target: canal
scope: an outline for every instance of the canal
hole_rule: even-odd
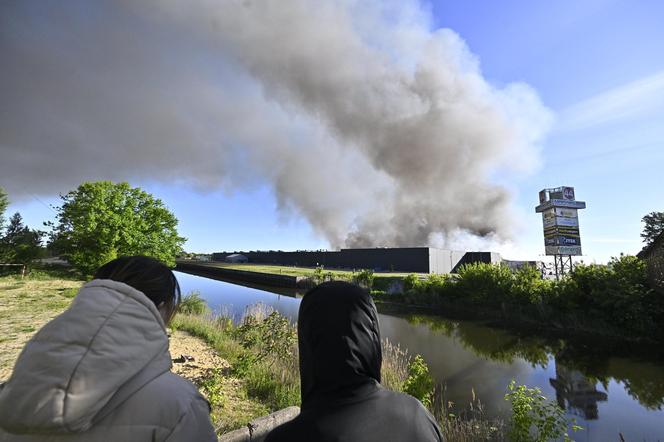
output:
[[[609,343],[568,340],[507,331],[478,322],[447,319],[437,316],[389,311],[379,306],[379,318],[382,337],[407,349],[411,355],[420,354],[425,358],[436,381],[446,386],[446,399],[452,402],[458,413],[472,400],[473,393],[482,401],[487,417],[508,415],[508,405],[503,398],[508,384],[513,379],[520,384],[539,387],[547,397],[558,402],[584,429],[573,436],[576,441],[618,441],[621,433],[626,441],[664,441],[664,361],[658,352],[622,347]],[[213,310],[239,319],[247,306],[262,302],[295,322],[300,300],[296,297],[177,272],[183,293],[197,290]]]

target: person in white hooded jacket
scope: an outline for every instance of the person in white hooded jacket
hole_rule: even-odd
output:
[[[68,309],[43,327],[26,345],[19,357],[9,380],[0,387],[0,441],[218,441],[209,416],[209,404],[190,382],[172,373],[168,338],[165,327],[173,316],[180,300],[180,290],[177,280],[171,270],[157,260],[141,256],[119,258],[101,267],[93,280],[84,285]]]

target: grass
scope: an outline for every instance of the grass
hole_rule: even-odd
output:
[[[0,380],[7,380],[11,374],[14,363],[24,345],[39,328],[67,308],[83,282],[70,272],[60,269],[43,269],[33,271],[23,279],[18,275],[0,276],[0,343]]]
[[[260,415],[293,405],[299,405],[299,371],[296,345],[295,341],[289,358],[269,358],[249,364],[246,363],[248,356],[260,350],[256,348],[247,348],[242,345],[238,331],[239,327],[227,318],[214,316],[208,313],[201,315],[179,315],[174,319],[173,326],[203,339],[225,357],[231,365],[230,373],[238,377],[240,388],[249,400],[253,400],[265,406],[264,410],[258,409],[253,410],[255,414],[238,412],[225,406],[223,384],[225,377],[221,376],[208,380],[202,390],[209,398],[212,394],[213,412],[213,419],[226,419],[239,424],[247,422]],[[462,415],[451,414],[451,402],[445,400],[444,388],[436,388],[430,408],[438,420],[445,439],[452,442],[491,441],[506,440],[506,424],[499,420],[490,420],[485,416],[482,403],[475,396]],[[402,392],[409,373],[408,365],[411,359],[407,350],[384,339],[382,343],[383,352],[382,383],[386,388]],[[252,315],[262,321],[269,317],[269,312],[261,308],[248,309],[246,315]],[[216,406],[216,399],[221,405]]]
[[[282,348],[279,354],[269,354],[258,360],[254,356],[262,352],[261,345],[245,346],[237,331],[238,327],[227,317],[213,316],[207,311],[201,314],[177,314],[171,324],[173,329],[181,330],[202,339],[230,364],[230,368],[210,370],[206,376],[194,381],[212,405],[212,418],[219,433],[239,428],[257,417],[290,405],[300,405],[299,371],[296,341],[289,341],[288,348]],[[26,341],[44,324],[67,308],[83,282],[72,273],[59,269],[45,269],[34,272],[22,280],[19,276],[0,276],[0,377],[1,381],[9,378],[14,362]],[[476,413],[469,419],[440,412],[439,417],[447,441],[498,440],[500,424],[492,423]],[[383,345],[383,385],[400,392],[408,375],[408,352],[384,340]],[[269,318],[269,312],[254,307],[245,314],[263,321]],[[434,405],[444,403],[434,397]],[[198,307],[199,301],[191,301]]]
[[[278,274],[292,276],[314,277],[316,273],[316,268],[308,267],[285,266],[275,265],[251,264],[241,264],[231,263],[215,262],[213,263],[205,263],[206,265],[235,270],[241,270],[261,273]],[[377,272],[373,274],[374,278],[373,287],[378,290],[386,290],[394,282],[401,281],[410,273],[388,272]],[[333,279],[349,280],[357,272],[352,270],[330,269],[324,268],[322,272],[326,275],[331,275]],[[428,274],[416,274],[419,276],[425,276]]]

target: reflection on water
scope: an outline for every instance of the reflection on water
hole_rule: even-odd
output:
[[[595,420],[599,418],[598,406],[598,402],[602,402],[607,401],[608,397],[607,393],[602,391],[598,391],[597,385],[579,371],[573,369],[569,369],[562,364],[556,363],[556,377],[549,380],[550,383],[556,391],[556,400],[559,406],[564,410],[568,410],[587,420]]]
[[[446,385],[446,398],[455,404],[457,413],[470,402],[474,392],[483,403],[487,416],[507,415],[509,406],[504,399],[506,387],[513,378],[520,384],[539,387],[547,397],[558,402],[585,430],[573,436],[578,441],[617,441],[621,432],[627,441],[664,440],[664,364],[657,349],[624,348],[610,343],[579,341],[543,337],[525,333],[510,332],[471,321],[451,320],[435,316],[407,314],[378,308],[382,336],[415,354],[422,354],[437,381]],[[223,309],[240,316],[246,305],[263,302],[295,321],[300,299],[199,277],[177,273],[184,293],[198,289],[214,310]]]

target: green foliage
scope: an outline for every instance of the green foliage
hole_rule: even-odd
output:
[[[414,274],[409,274],[404,278],[403,283],[403,292],[407,292],[419,289],[420,281],[418,276]]]
[[[408,376],[403,385],[403,391],[420,400],[425,407],[430,407],[434,388],[434,382],[432,376],[430,375],[428,366],[420,354],[418,354],[408,365]]]
[[[647,264],[635,256],[622,256],[612,259],[608,265],[576,265],[572,273],[559,281],[544,280],[538,268],[526,266],[512,273],[506,266],[478,263],[463,265],[456,276],[430,274],[426,280],[421,280],[415,275],[410,275],[403,279],[404,294],[403,299],[407,303],[433,306],[450,305],[481,306],[504,317],[511,317],[568,327],[592,328],[608,333],[636,337],[646,336],[656,339],[664,339],[664,334],[657,324],[664,320],[664,299],[651,289],[648,281]]]
[[[312,278],[315,284],[320,284],[326,281],[326,277],[323,266],[317,266],[314,270],[312,276]]]
[[[186,314],[176,315],[171,324],[172,328],[186,331],[191,334],[202,338],[211,345],[231,363],[233,374],[243,380],[243,387],[248,395],[259,400],[273,411],[293,405],[299,405],[300,398],[299,369],[297,354],[296,331],[286,318],[275,312],[263,317],[257,314],[246,315],[242,324],[235,327],[225,317],[214,317],[210,315],[194,315]],[[213,395],[216,383],[212,382],[211,386]]]
[[[200,293],[197,291],[192,291],[184,296],[181,301],[178,307],[178,312],[186,314],[202,314],[209,311],[206,301],[200,297]]]
[[[178,221],[160,200],[138,188],[131,188],[128,183],[113,183],[109,181],[83,183],[75,190],[62,197],[63,203],[58,209],[57,222],[51,235],[51,247],[59,253],[84,274],[92,274],[98,267],[119,256],[128,255],[144,255],[156,258],[173,267],[177,256],[185,239],[179,236],[176,229]]]
[[[664,212],[657,212],[653,211],[642,218],[642,222],[644,223],[644,227],[641,236],[646,244],[646,246],[651,244],[664,230]]]
[[[7,208],[9,204],[8,196],[2,187],[0,187],[0,233],[1,233],[4,227],[4,221],[5,223],[4,215],[5,211]]]
[[[372,288],[374,280],[374,274],[373,270],[367,269],[363,269],[353,275],[353,282],[358,285],[365,288],[370,289]]]
[[[32,230],[23,224],[21,215],[17,212],[11,218],[4,235],[0,240],[0,261],[4,261],[10,263],[25,264],[29,264],[34,260],[42,256],[43,252],[41,245],[42,232],[36,230]]]
[[[509,391],[505,396],[505,400],[511,402],[512,413],[510,425],[510,440],[514,442],[545,442],[562,438],[566,441],[571,441],[567,432],[569,423],[560,407],[543,396],[539,388],[532,388],[522,385],[517,385],[513,379],[508,387]],[[572,425],[573,431],[581,430],[580,426]]]
[[[556,286],[565,293],[564,303],[558,306],[568,310],[584,311],[588,316],[603,320],[612,326],[620,327],[635,334],[644,334],[657,329],[658,316],[662,310],[662,301],[648,285],[647,266],[645,262],[633,256],[621,256],[612,259],[608,266],[598,265],[577,265],[571,275]]]
[[[514,280],[514,274],[505,266],[481,263],[464,264],[459,270],[456,282],[456,289],[459,294],[469,302],[495,304],[508,299],[511,297],[511,291]]]
[[[211,407],[221,407],[225,405],[226,401],[223,390],[223,377],[219,369],[214,369],[210,374],[210,375],[203,378],[200,384],[200,389],[209,402]]]
[[[244,321],[235,331],[235,336],[244,348],[254,350],[247,358],[245,364],[249,365],[269,358],[283,361],[293,356],[293,348],[297,338],[295,329],[288,319],[275,311],[271,313],[264,319],[256,318],[256,316],[249,316],[245,317]]]

